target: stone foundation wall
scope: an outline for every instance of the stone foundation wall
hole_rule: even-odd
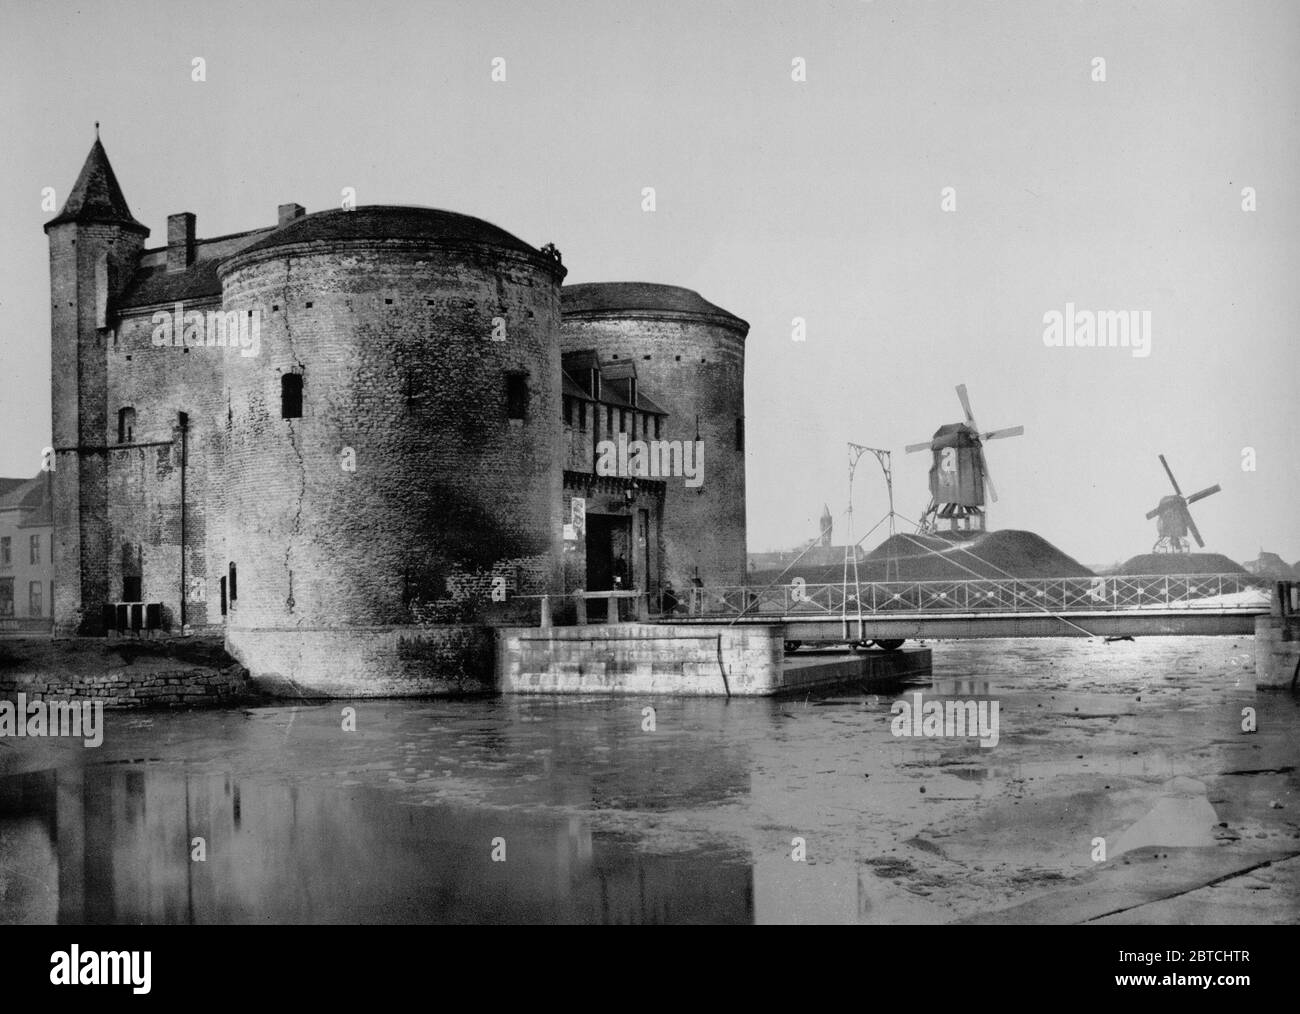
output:
[[[65,674],[42,671],[0,674],[0,699],[15,701],[20,692],[29,701],[49,699],[102,701],[106,707],[123,708],[161,707],[198,707],[229,704],[251,693],[246,670],[240,665],[219,669],[188,666],[171,669],[128,667],[95,675],[70,677]]]
[[[622,693],[709,696],[765,696],[780,690],[783,666],[783,628],[778,626],[670,625],[632,623],[548,628],[503,628],[498,631],[497,684],[502,693]]]
[[[321,629],[300,628],[227,631],[227,651],[249,667],[254,686],[261,692],[284,697],[325,698],[447,696],[492,692],[495,688],[493,673],[495,644],[491,628],[474,625],[407,626],[402,625]]]

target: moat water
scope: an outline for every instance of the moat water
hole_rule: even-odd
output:
[[[93,750],[65,740],[0,740],[0,923],[940,922],[998,917],[1077,921],[1129,911],[1141,919],[1211,921],[1240,903],[1262,921],[1300,920],[1295,856],[1300,855],[1300,705],[1289,693],[1254,692],[1251,638],[1151,638],[1129,643],[1071,640],[935,642],[933,683],[781,700],[517,697],[455,701],[363,701],[186,712],[108,712],[103,746]],[[899,737],[891,732],[891,704],[919,690],[948,699],[997,701],[1001,735],[991,749],[972,739]],[[1224,878],[1214,906],[1196,907],[1206,883]],[[1257,729],[1242,730],[1247,707]]]

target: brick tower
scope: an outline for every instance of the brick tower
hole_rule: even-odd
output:
[[[131,278],[150,230],[133,218],[97,133],[96,138],[61,212],[44,226],[50,251],[53,445],[56,451],[54,493],[54,623],[56,636],[102,634],[102,606],[109,600],[107,559],[110,551],[108,524],[106,345],[109,304]]]

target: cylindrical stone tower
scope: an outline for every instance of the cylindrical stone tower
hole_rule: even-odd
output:
[[[561,549],[560,285],[565,271],[556,260],[478,218],[409,207],[361,207],[300,217],[228,258],[220,268],[228,320],[260,314],[260,338],[227,357],[226,529],[231,568],[230,642],[238,648],[242,631],[309,630],[482,619],[504,599],[559,590]]]
[[[669,413],[661,437],[666,440],[699,441],[704,451],[703,483],[692,489],[679,477],[666,478],[663,529],[663,575],[682,593],[696,577],[705,585],[743,584],[746,576],[746,523],[744,439],[744,341],[750,325],[686,288],[648,283],[593,283],[566,286],[562,292],[562,351],[594,350],[602,364],[629,361],[635,366],[638,389]]]

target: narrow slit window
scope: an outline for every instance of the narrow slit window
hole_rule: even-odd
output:
[[[237,598],[237,570],[235,562],[229,563],[227,587],[229,602],[234,603]]]
[[[125,407],[118,411],[118,444],[132,443],[134,437],[135,415],[135,408]]]
[[[282,388],[282,419],[302,418],[302,401],[303,379],[302,374],[292,373],[282,374],[281,380]]]
[[[522,373],[512,372],[507,375],[506,394],[508,419],[525,419],[528,401],[528,390],[526,376]]]

